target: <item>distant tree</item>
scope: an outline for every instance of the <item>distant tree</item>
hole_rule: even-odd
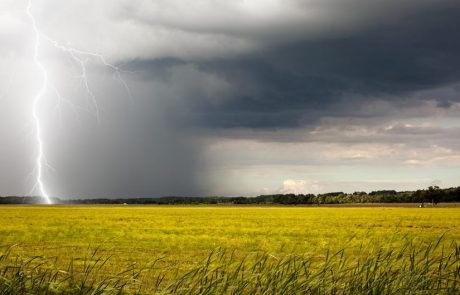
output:
[[[434,206],[438,204],[442,197],[442,190],[438,187],[440,186],[430,186],[426,192],[425,196],[426,196],[428,202],[432,201],[431,202],[433,206]]]
[[[355,195],[367,195],[367,193],[363,191],[356,191],[352,194]]]
[[[373,191],[369,193],[369,195],[374,196],[378,195],[383,196],[392,196],[397,195],[397,192],[394,190],[381,190],[379,191]]]

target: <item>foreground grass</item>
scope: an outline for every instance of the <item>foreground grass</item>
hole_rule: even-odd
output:
[[[156,260],[149,266],[142,269],[131,266],[110,276],[104,272],[108,259],[99,258],[97,250],[85,260],[83,265],[76,268],[72,260],[66,269],[57,269],[56,265],[39,257],[27,260],[12,259],[8,250],[0,256],[0,294],[122,294],[126,293],[149,294],[460,294],[460,247],[453,241],[447,248],[440,239],[422,248],[416,247],[408,240],[403,247],[393,248],[381,248],[374,252],[351,256],[344,250],[327,254],[320,258],[309,255],[301,255],[293,254],[277,257],[267,253],[256,253],[240,258],[235,253],[220,249],[214,251],[203,261],[186,271],[173,267],[157,267]]]

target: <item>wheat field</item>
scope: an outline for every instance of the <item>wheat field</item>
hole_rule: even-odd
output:
[[[95,283],[113,277],[126,279],[124,270],[130,270],[129,284],[121,284],[126,292],[162,292],[204,294],[199,287],[217,281],[219,272],[204,280],[211,268],[196,270],[208,261],[209,265],[225,265],[227,280],[230,273],[238,272],[236,266],[243,261],[253,266],[258,265],[260,269],[256,276],[263,286],[267,286],[265,293],[278,293],[281,275],[274,276],[275,280],[265,281],[270,276],[267,271],[261,278],[262,270],[284,267],[283,274],[295,274],[294,281],[298,289],[290,289],[293,293],[306,291],[308,286],[313,286],[313,281],[305,280],[306,274],[299,265],[292,262],[292,257],[318,267],[330,260],[330,267],[341,267],[339,273],[347,271],[340,279],[360,276],[350,274],[350,269],[362,268],[366,261],[381,261],[381,255],[391,255],[385,260],[394,261],[393,267],[401,267],[410,262],[410,256],[418,257],[424,253],[445,262],[447,253],[451,253],[449,266],[442,268],[457,281],[459,268],[456,241],[460,240],[460,210],[456,208],[327,208],[306,207],[158,206],[1,206],[0,211],[0,233],[3,274],[6,283],[15,276],[4,269],[12,265],[26,273],[32,269],[41,273],[51,274],[53,270],[69,274],[71,264],[72,277],[79,278],[86,272],[93,282],[88,292],[93,292]],[[251,293],[254,289],[238,289],[238,284],[218,287],[212,283],[211,294],[217,291],[227,293]],[[324,293],[334,293],[333,285],[344,291],[345,282],[335,283],[328,277],[326,287],[322,286]],[[183,285],[191,286],[197,279],[201,282],[192,291]],[[105,293],[118,289],[114,287],[103,289]],[[399,251],[403,254],[397,257],[392,255]],[[88,265],[94,266],[88,273]]]

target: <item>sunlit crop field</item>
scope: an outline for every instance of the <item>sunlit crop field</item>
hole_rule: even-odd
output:
[[[131,264],[146,265],[161,257],[161,266],[173,265],[185,269],[206,258],[211,251],[218,248],[228,249],[241,256],[262,251],[277,257],[294,253],[322,257],[328,250],[333,252],[345,248],[348,256],[358,255],[384,247],[397,247],[410,241],[422,247],[444,235],[443,243],[448,244],[454,241],[460,241],[460,208],[338,208],[296,207],[211,207],[191,206],[187,207],[139,206],[2,206],[0,210],[0,237],[2,249],[12,246],[9,257],[26,257],[40,256],[64,267],[71,260],[84,261],[94,248],[100,247],[98,255],[111,256],[108,265],[116,271]]]
[[[354,248],[371,245],[384,244],[391,240],[397,243],[408,237],[422,242],[435,239],[445,233],[447,240],[460,240],[460,210],[456,208],[321,208],[287,207],[176,207],[139,206],[5,206],[0,208],[0,235],[2,245],[15,245],[15,251],[24,255],[43,255],[49,257],[76,257],[87,254],[88,247],[100,246],[122,260],[144,262],[157,256],[167,256],[178,262],[191,260],[205,256],[213,249],[221,247],[247,252],[262,250],[276,254],[295,252],[323,253],[325,249]]]

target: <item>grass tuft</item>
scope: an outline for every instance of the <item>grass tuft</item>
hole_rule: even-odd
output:
[[[442,237],[424,246],[416,246],[409,240],[404,246],[379,248],[374,251],[349,255],[346,249],[334,252],[328,251],[324,256],[300,255],[294,253],[278,257],[266,252],[257,252],[241,257],[234,251],[219,248],[211,252],[206,259],[186,270],[181,269],[177,266],[158,266],[162,258],[153,261],[148,268],[139,268],[133,264],[114,274],[108,270],[110,257],[101,257],[99,249],[94,250],[83,262],[78,264],[72,259],[65,270],[57,268],[57,264],[42,257],[35,257],[25,260],[11,256],[11,248],[6,248],[0,256],[0,294],[160,294],[399,294],[460,294],[460,248],[456,242],[445,244]]]

